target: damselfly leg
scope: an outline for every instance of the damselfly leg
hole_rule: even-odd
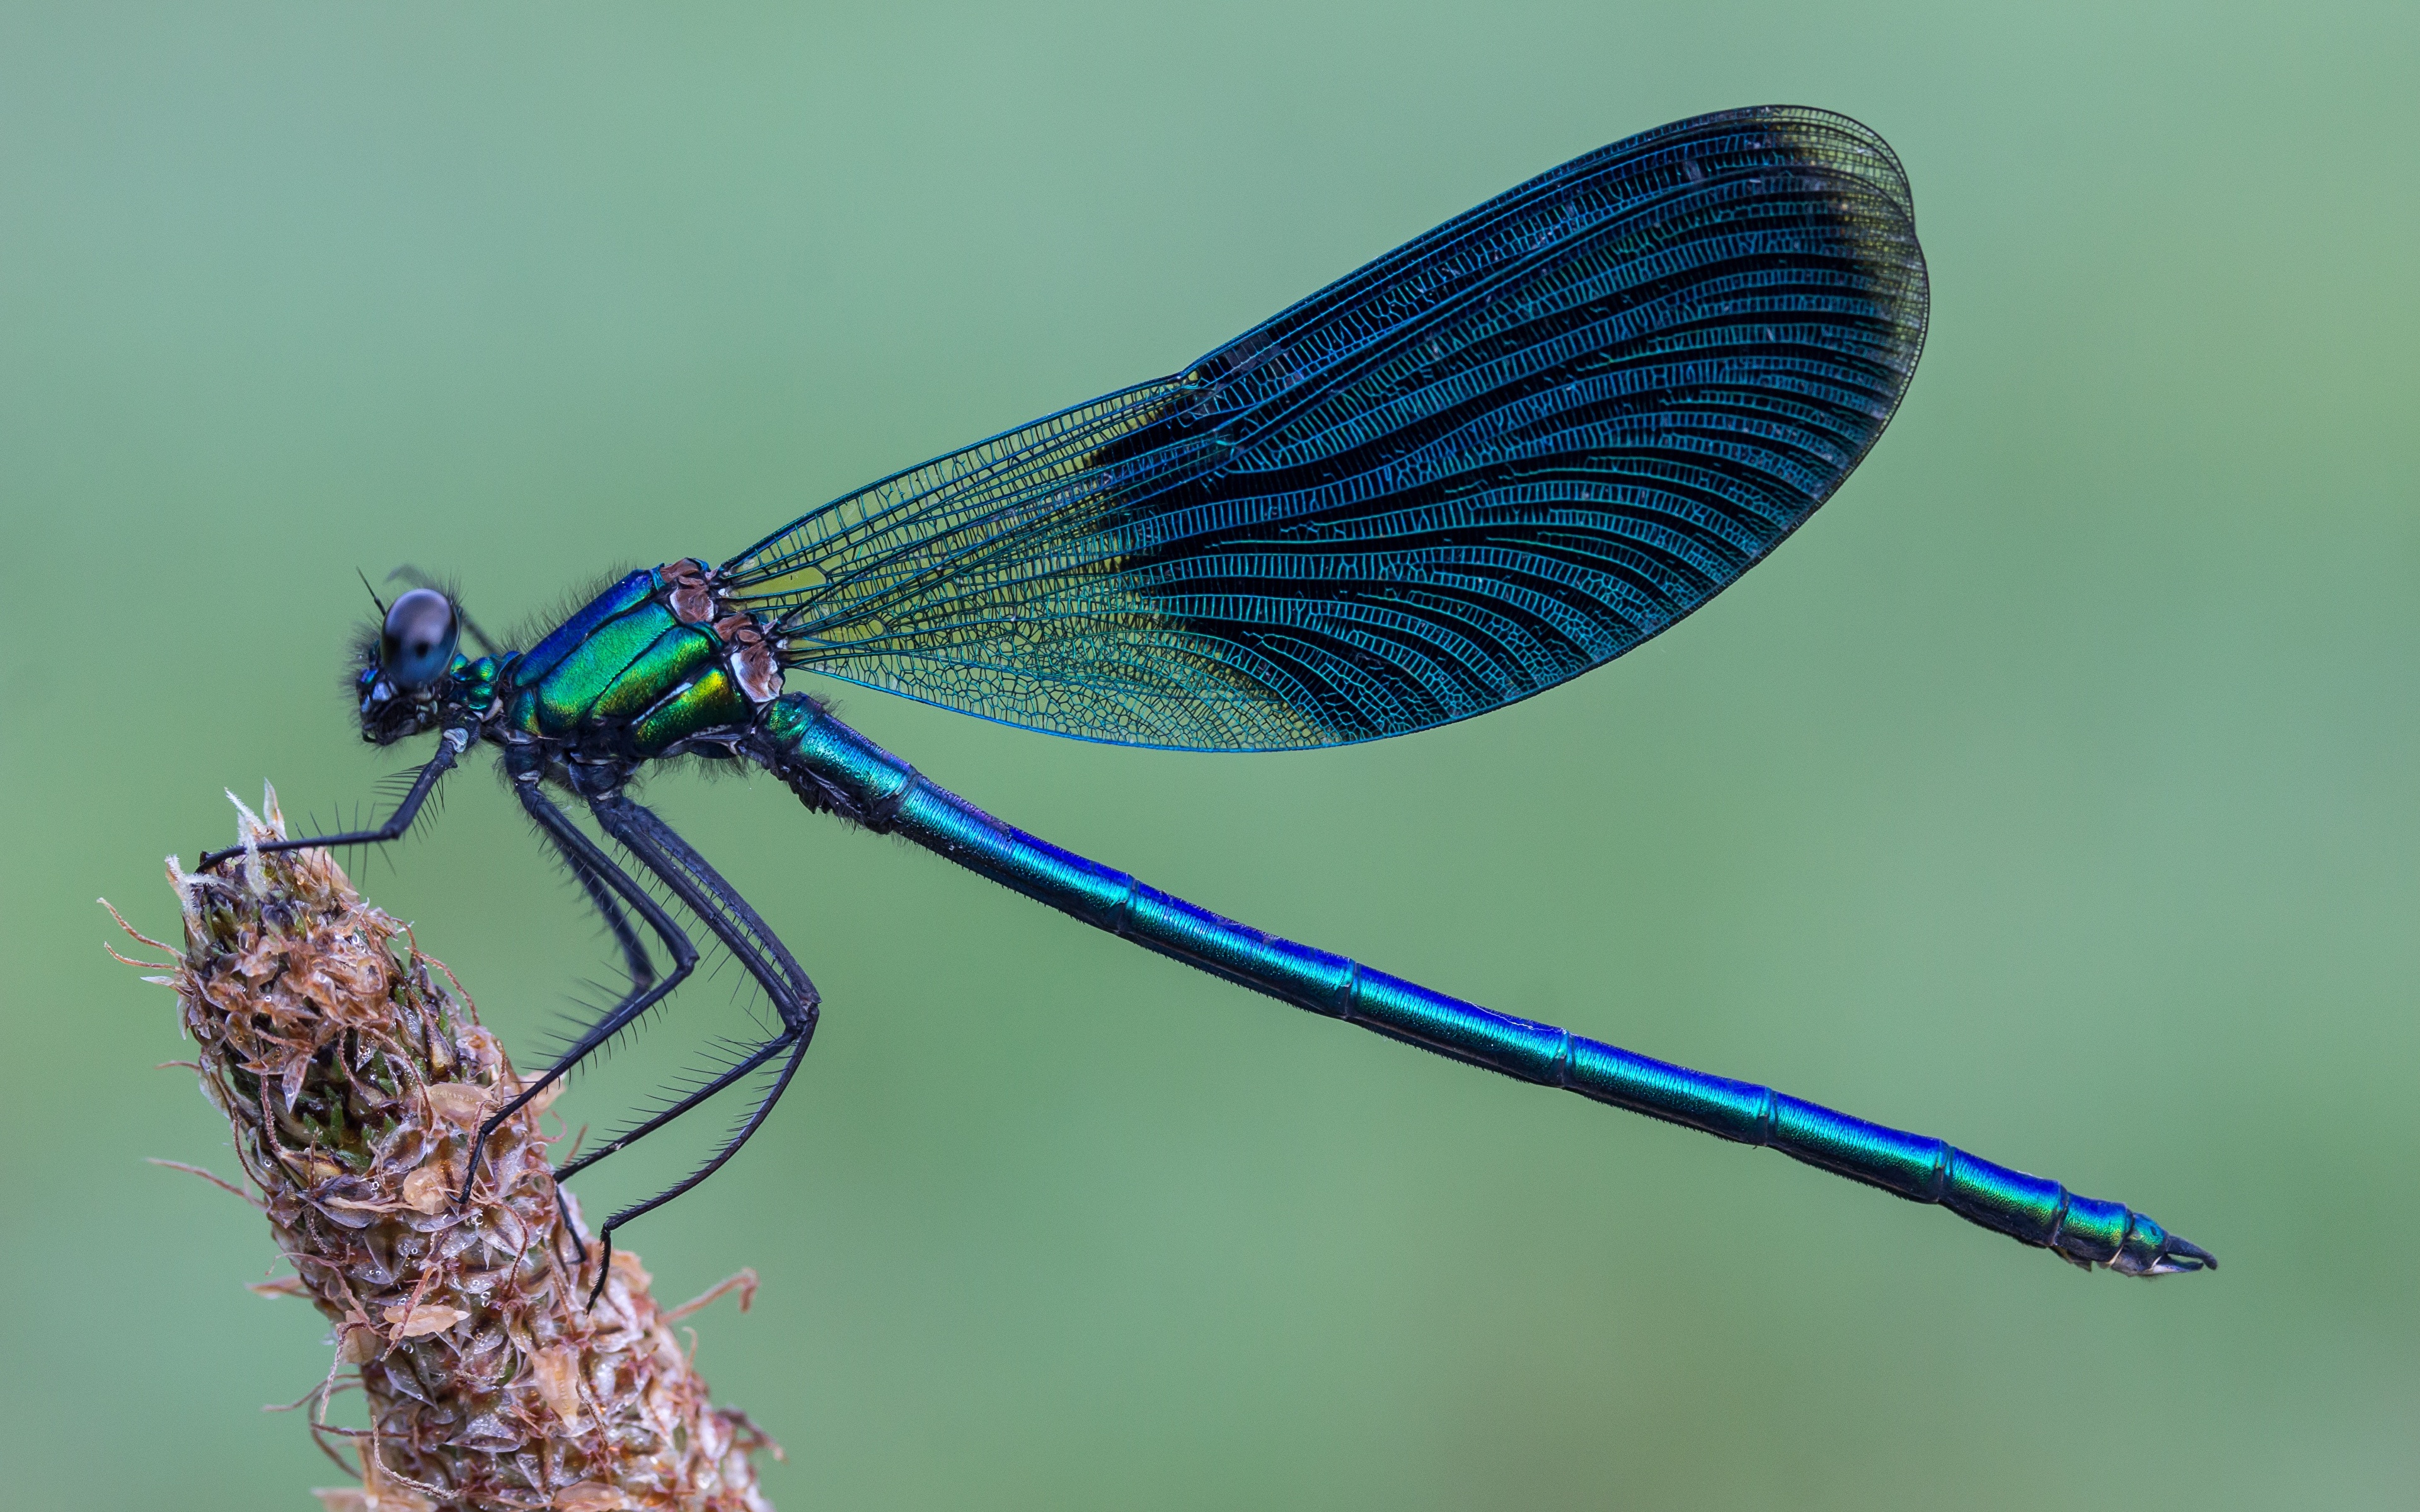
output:
[[[616,792],[592,798],[591,809],[602,828],[662,882],[727,947],[772,1001],[782,1026],[745,1051],[732,1065],[628,1132],[559,1169],[556,1180],[563,1180],[662,1128],[786,1053],[776,1077],[738,1126],[702,1165],[665,1190],[614,1213],[600,1229],[599,1272],[590,1301],[600,1293],[611,1256],[611,1238],[617,1228],[690,1191],[729,1161],[762,1124],[794,1075],[809,1045],[819,1016],[820,995],[784,946],[756,912],[700,855],[651,810]]]
[[[572,860],[576,872],[618,895],[656,931],[674,958],[673,969],[660,981],[636,982],[620,1002],[588,1027],[549,1068],[483,1122],[474,1141],[458,1199],[467,1203],[488,1136],[507,1119],[663,998],[690,975],[699,957],[694,945],[655,899],[582,831],[544,792],[534,774],[515,774],[512,785],[525,810],[553,843]]]
[[[545,830],[546,835],[602,919],[623,955],[633,992],[649,986],[654,980],[654,964],[628,915],[616,901],[612,887],[584,856],[567,847],[551,830]]]
[[[551,829],[540,829],[580,886],[622,951],[632,995],[644,990],[654,982],[654,964],[628,915],[616,900],[611,885],[581,853],[568,847]],[[562,1235],[572,1240],[576,1262],[585,1262],[585,1249],[575,1236],[577,1231],[563,1187],[557,1182],[556,1191]]]
[[[440,779],[454,766],[472,738],[470,732],[459,729],[446,730],[432,759],[421,768],[393,815],[378,828],[313,837],[265,841],[250,847],[261,854],[389,842],[406,834]],[[247,847],[240,846],[203,853],[196,868],[205,872],[243,853]]]

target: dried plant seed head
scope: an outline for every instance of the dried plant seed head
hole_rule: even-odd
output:
[[[360,1484],[318,1492],[323,1506],[353,1512],[768,1512],[751,1456],[777,1448],[737,1410],[714,1407],[672,1328],[635,1257],[617,1252],[596,1306],[585,1306],[597,1252],[551,1175],[536,1099],[489,1136],[467,1203],[455,1203],[479,1122],[519,1091],[521,1082],[466,997],[442,986],[403,925],[363,901],[326,852],[260,855],[258,844],[285,835],[272,793],[257,817],[240,806],[241,862],[193,876],[168,863],[184,918],[185,947],[172,976],[206,1095],[231,1122],[237,1150],[297,1277],[271,1288],[308,1295],[331,1322],[334,1360],[310,1417],[322,1444],[352,1441]],[[357,1382],[367,1405],[366,1429],[331,1425],[328,1395]],[[754,1277],[739,1277],[743,1307]]]

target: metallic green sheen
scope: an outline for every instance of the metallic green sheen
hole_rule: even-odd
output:
[[[641,604],[661,587],[661,577],[652,569],[644,569],[626,576],[582,608],[517,661],[511,681],[516,687],[533,687],[576,650],[607,620]]]
[[[684,738],[709,729],[746,724],[753,718],[754,708],[737,687],[726,669],[719,663],[649,711],[631,727],[629,743],[632,753],[643,758],[659,755]]]
[[[495,656],[485,656],[473,662],[458,656],[454,676],[467,707],[485,716],[494,705],[500,664]]]
[[[697,678],[720,664],[721,643],[708,630],[684,624],[659,636],[598,695],[587,715],[590,722],[636,718],[683,684]]]
[[[677,618],[661,603],[650,600],[604,622],[564,656],[537,686],[536,727],[539,733],[552,737],[569,734],[589,719],[594,707],[622,675],[668,631],[680,626]]]
[[[526,735],[535,736],[540,733],[537,722],[537,689],[530,687],[521,687],[515,691],[502,712],[500,722],[504,727]]]

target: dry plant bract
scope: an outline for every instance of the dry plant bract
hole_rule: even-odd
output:
[[[156,980],[176,988],[205,1094],[229,1119],[239,1157],[295,1276],[254,1289],[307,1296],[333,1323],[329,1376],[306,1399],[312,1431],[359,1483],[317,1493],[325,1507],[354,1512],[661,1509],[767,1512],[751,1455],[774,1446],[737,1410],[713,1406],[672,1325],[691,1308],[659,1309],[635,1256],[617,1252],[597,1305],[584,1306],[597,1251],[553,1183],[535,1104],[491,1135],[468,1203],[456,1204],[477,1123],[521,1085],[496,1039],[479,1025],[469,998],[398,921],[364,902],[325,851],[260,856],[253,846],[285,833],[271,793],[259,818],[238,805],[246,854],[205,876],[168,867],[183,912],[184,949],[145,941],[178,957]],[[329,1423],[328,1397],[356,1383],[366,1400],[365,1430]],[[738,1288],[744,1309],[754,1277],[747,1272],[694,1304]],[[334,1451],[349,1440],[357,1466]]]

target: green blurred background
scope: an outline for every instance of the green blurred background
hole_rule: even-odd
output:
[[[13,1507],[299,1508],[334,1474],[285,1416],[327,1361],[314,1316],[242,1291],[275,1257],[252,1213],[146,1155],[232,1166],[224,1129],[191,1089],[167,996],[105,958],[101,892],[156,933],[175,928],[158,860],[232,835],[223,786],[326,815],[396,766],[358,745],[337,684],[366,568],[452,571],[485,618],[514,623],[609,566],[728,551],[848,486],[1190,358],[1430,224],[1570,156],[1679,116],[1759,100],[1824,104],[1871,123],[1905,159],[1933,278],[1933,333],[1910,400],[1867,465],[1772,564],[1623,664],[1472,724],[1354,750],[1229,759],[1084,747],[844,689],[848,718],[997,814],[1228,913],[1506,1010],[1914,1128],[2142,1208],[2224,1257],[2217,1275],[2147,1285],[2097,1275],[1788,1163],[1422,1057],[1183,971],[899,846],[805,814],[772,782],[658,781],[651,797],[783,927],[828,996],[809,1067],[766,1134],[722,1179],[628,1236],[674,1299],[752,1263],[760,1306],[700,1318],[703,1370],[787,1444],[768,1485],[781,1507],[2034,1507],[2076,1497],[2196,1507],[2410,1505],[2420,1453],[2413,1165],[2420,851],[2413,149],[2420,9],[2377,7],[1341,6],[11,8],[0,10],[0,721],[6,1044],[0,1047],[0,1454]],[[495,782],[479,774],[365,886],[451,963],[526,1060],[601,948]],[[566,1101],[575,1119],[612,1117],[600,1082]]]

